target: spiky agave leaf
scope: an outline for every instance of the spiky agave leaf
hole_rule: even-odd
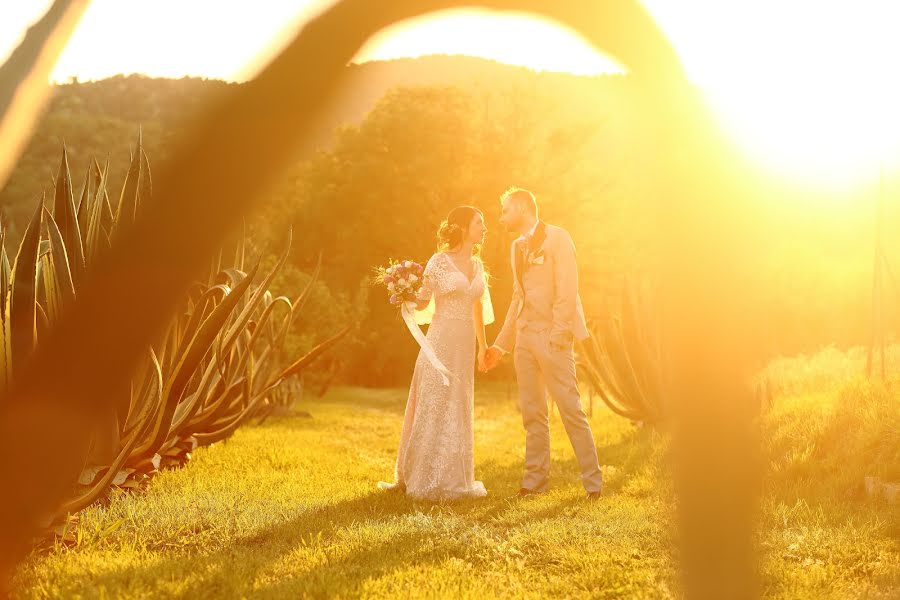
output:
[[[128,439],[137,433],[144,422],[153,418],[160,406],[164,386],[163,375],[160,363],[154,350],[150,348],[148,352],[149,357],[145,368],[135,377],[129,397],[130,402],[123,430],[123,439]],[[136,394],[134,382],[138,382]]]
[[[142,133],[139,129],[138,139],[134,150],[131,156],[131,161],[120,196],[115,222],[117,229],[129,226],[137,216],[140,200],[140,192],[144,167],[142,141]]]
[[[101,169],[99,164],[95,159],[92,164],[94,180],[96,182],[98,191],[102,189],[101,204],[101,223],[104,236],[108,245],[115,226],[115,219],[114,214],[109,196],[108,186],[105,181],[109,168],[109,160],[107,157],[105,169]]]
[[[86,231],[86,225],[83,219],[83,214],[87,205],[88,198],[92,195],[92,165],[94,161],[92,156],[91,162],[88,166],[82,184],[81,190],[78,195],[78,199],[77,203],[76,212],[79,223],[79,229],[82,231]]]
[[[622,291],[620,315],[616,316],[610,314],[591,324],[592,337],[579,344],[578,364],[594,390],[612,411],[629,419],[657,423],[665,417],[661,368],[657,343],[648,333],[645,324],[652,320],[650,312],[640,302],[634,287],[626,281]]]
[[[220,361],[222,357],[235,358],[230,356],[240,337],[247,334],[246,328],[255,310],[266,297],[267,287],[285,262],[289,253],[290,245],[290,239],[286,248],[279,260],[250,297],[244,301],[244,306],[237,315],[229,315],[231,323],[214,341],[214,362],[208,365],[203,373],[199,387],[205,391],[216,378],[226,379],[226,368]],[[204,394],[197,394],[183,407],[179,407],[174,425],[176,429],[181,427],[183,423],[191,419],[201,407],[206,398]]]
[[[253,311],[268,291],[268,287],[285,263],[289,255],[292,239],[290,233],[284,250],[273,269],[268,274],[248,300],[244,308],[241,312],[234,320],[233,324],[226,334],[223,340],[223,344],[225,348],[229,348],[236,340],[237,336],[241,334],[252,315]]]
[[[186,423],[179,428],[179,434],[184,435],[190,434],[195,436],[209,432],[214,423],[229,415],[229,408],[233,406],[235,402],[247,394],[246,377],[239,377],[237,380],[227,385],[221,380],[214,391],[210,395],[210,402],[203,412],[198,413],[191,421]]]
[[[207,353],[211,345],[219,334],[224,324],[238,302],[250,286],[257,270],[257,265],[240,285],[230,292],[203,323],[187,348],[178,359],[175,367],[164,388],[162,405],[157,413],[150,440],[139,447],[135,454],[143,454],[155,452],[165,440],[169,433],[176,408],[197,366]]]
[[[58,514],[65,514],[77,512],[88,506],[97,500],[105,493],[123,465],[130,456],[141,435],[139,434],[132,437],[126,444],[118,454],[104,476],[97,482],[93,486],[89,491],[81,496],[67,502],[59,509]],[[145,433],[152,425],[152,421],[148,419],[142,426],[141,433]]]
[[[138,196],[137,209],[148,203],[152,200],[152,177],[150,167],[149,158],[144,150],[141,142],[139,140],[139,150],[141,162],[141,170],[137,193]]]
[[[11,270],[5,246],[5,238],[6,234],[5,230],[0,233],[0,394],[5,393],[12,374],[11,351],[10,342],[11,338],[10,327],[10,300]]]
[[[260,407],[266,394],[279,384],[276,383],[254,397],[250,396],[249,383],[245,383],[245,387],[243,396],[250,399],[245,408],[229,420],[222,421],[214,424],[215,429],[207,433],[196,433],[194,436],[200,446],[208,445],[217,441],[227,438]]]
[[[642,414],[639,410],[632,408],[625,397],[615,391],[615,383],[609,379],[607,374],[596,367],[600,364],[587,359],[578,361],[578,367],[581,372],[587,374],[589,384],[605,404],[616,414],[634,421],[641,420]]]
[[[4,291],[8,291],[11,275],[11,269],[5,245],[6,237],[6,230],[0,230],[0,288]],[[6,296],[0,296],[0,302],[6,303]]]
[[[17,372],[32,353],[35,345],[37,310],[37,271],[43,210],[43,196],[24,234],[12,269],[9,318],[10,322],[10,336],[9,347],[12,377],[15,378]]]
[[[622,335],[638,385],[642,392],[648,413],[647,421],[657,422],[663,418],[663,402],[662,398],[664,391],[661,378],[660,365],[655,356],[655,348],[646,331],[645,327],[652,317],[646,309],[638,316],[640,304],[633,286],[627,283],[623,296],[622,319]]]
[[[639,419],[639,410],[624,392],[624,388],[619,382],[619,375],[610,362],[606,348],[614,339],[609,330],[616,326],[617,322],[611,314],[607,313],[602,319],[596,319],[589,323],[590,337],[578,343],[576,359],[579,369],[586,374],[593,389],[600,396],[602,401],[615,413],[628,418]]]
[[[306,354],[284,370],[280,375],[276,381],[279,381],[298,374],[304,370],[308,365],[338,342],[344,337],[353,329],[353,325],[348,325],[332,337],[320,343]]]
[[[41,240],[39,245],[38,260],[36,268],[36,299],[38,314],[38,334],[34,343],[43,338],[43,331],[39,312],[44,311],[49,324],[51,312],[55,316],[58,311],[57,293],[53,286],[55,284],[52,272],[53,267],[51,263],[49,241]]]
[[[64,145],[56,181],[53,216],[65,246],[73,282],[77,285],[83,277],[85,268],[85,256],[82,239],[82,233],[79,227],[67,151]]]
[[[84,242],[86,259],[88,263],[93,262],[101,252],[108,248],[108,241],[106,229],[104,225],[104,213],[107,209],[106,190],[109,167],[108,160],[105,167],[96,173],[97,181],[96,189],[86,200],[87,205],[82,208]]]
[[[253,380],[264,384],[272,380],[272,375],[278,368],[276,352],[281,346],[292,321],[293,313],[293,304],[287,297],[281,296],[276,298],[266,306],[248,343],[242,357],[242,361],[238,363],[236,367],[240,372],[251,359]],[[274,310],[280,306],[284,307],[287,311],[279,326],[275,327]],[[266,341],[261,351],[255,352],[262,339]]]
[[[257,355],[254,352],[260,340],[266,337],[267,330],[265,326],[270,320],[276,308],[280,306],[285,307],[288,311],[288,318],[292,309],[290,300],[285,297],[279,297],[268,303],[257,321],[254,331],[250,334],[246,344],[242,346],[234,363],[230,369],[237,373],[249,373],[247,378],[251,381],[270,381],[269,373],[273,368],[274,361],[270,358],[273,339],[264,350]],[[208,411],[202,411],[194,420],[187,424],[187,428],[193,431],[199,426],[201,422],[208,419]]]
[[[44,274],[45,285],[47,286],[47,299],[53,298],[53,310],[50,315],[51,323],[55,321],[60,309],[73,301],[75,297],[73,278],[70,270],[66,246],[60,231],[54,218],[45,208],[44,217],[46,224],[50,250],[47,254],[47,267]]]
[[[621,323],[619,317],[610,317],[599,321],[596,331],[598,339],[602,348],[602,358],[608,365],[607,373],[614,382],[620,392],[619,397],[624,401],[638,405],[642,403],[643,395],[635,378],[632,367],[623,342],[621,332]]]
[[[201,363],[195,371],[194,378],[199,378],[190,394],[186,394],[184,400],[178,404],[172,420],[172,431],[179,431],[183,423],[194,415],[197,410],[206,402],[208,393],[215,395],[217,386],[224,384],[223,378],[216,368],[217,364],[206,356],[206,360]],[[209,289],[200,300],[210,300],[220,295],[225,298],[230,289],[224,285],[216,285]],[[202,316],[206,313],[195,313],[185,332],[183,339],[188,342],[194,338],[193,331],[200,324],[194,325],[194,317],[198,314]],[[216,346],[212,349],[213,353],[218,352],[220,347]],[[177,354],[181,354],[185,350],[179,350]],[[222,338],[220,333],[217,339]],[[211,305],[214,310],[216,305]]]

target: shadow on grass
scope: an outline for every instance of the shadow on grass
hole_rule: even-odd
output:
[[[373,480],[371,492],[351,498],[323,500],[324,504],[311,504],[292,517],[231,540],[225,546],[208,549],[176,549],[146,563],[86,574],[71,581],[77,592],[105,589],[114,597],[134,588],[155,596],[206,597],[292,597],[359,596],[367,582],[378,580],[414,565],[418,569],[428,568],[452,557],[466,558],[467,547],[441,527],[483,527],[514,528],[567,517],[591,508],[580,487],[579,467],[573,457],[553,463],[552,493],[535,501],[510,498],[518,489],[522,473],[522,457],[506,452],[503,458],[478,462],[477,476],[488,486],[489,498],[443,503],[416,502],[400,494],[377,491]],[[648,432],[633,429],[611,444],[599,444],[600,464],[616,466],[618,474],[606,482],[605,495],[616,496],[651,461],[658,460]],[[396,392],[375,392],[376,398],[365,392],[365,404],[388,405],[397,400]],[[565,434],[553,444],[569,444]],[[361,397],[346,402],[359,403]]]
[[[311,508],[296,517],[259,530],[211,552],[179,551],[143,565],[97,573],[93,572],[71,581],[80,592],[105,590],[114,597],[138,586],[145,595],[187,597],[248,597],[273,598],[358,596],[365,582],[378,579],[412,565],[419,569],[438,564],[454,556],[465,557],[466,546],[442,529],[408,522],[407,517],[428,523],[432,517],[450,517],[460,528],[475,523],[486,525],[510,510],[517,510],[519,525],[558,518],[570,509],[586,502],[579,497],[559,496],[530,510],[527,500],[511,500],[502,495],[492,495],[485,499],[470,499],[449,503],[417,502],[397,493],[374,491],[366,495]]]

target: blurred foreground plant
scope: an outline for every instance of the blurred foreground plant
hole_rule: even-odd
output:
[[[275,391],[349,331],[349,326],[292,364],[286,362],[282,349],[288,332],[316,280],[318,268],[297,298],[273,297],[267,288],[289,254],[287,247],[273,269],[260,278],[258,265],[245,270],[246,240],[242,237],[236,244],[234,258],[228,262],[220,251],[211,263],[206,280],[193,282],[177,316],[169,324],[158,341],[147,348],[144,359],[127,387],[108,391],[113,401],[95,425],[88,454],[76,458],[84,463],[78,481],[67,500],[53,513],[44,515],[45,524],[56,522],[98,500],[112,487],[137,488],[159,469],[185,463],[194,449],[226,438],[251,417],[263,414],[287,400]],[[148,159],[138,141],[115,212],[110,203],[107,188],[108,167],[92,162],[76,200],[65,148],[56,178],[52,213],[41,201],[27,229],[11,270],[5,247],[0,246],[0,306],[2,317],[0,359],[3,390],[15,383],[24,362],[77,296],[95,257],[108,250],[112,238],[139,215],[143,206],[153,199]]]

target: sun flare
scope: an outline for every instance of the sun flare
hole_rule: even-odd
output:
[[[705,91],[712,107],[746,153],[778,175],[820,187],[843,187],[875,179],[881,166],[896,167],[900,151],[900,75],[893,64],[900,51],[900,39],[891,29],[900,17],[900,5],[887,0],[852,3],[792,2],[684,2],[678,6],[656,0],[647,3],[676,48],[693,80]]]

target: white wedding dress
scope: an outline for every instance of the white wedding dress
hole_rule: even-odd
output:
[[[487,492],[482,482],[474,479],[473,429],[474,391],[474,370],[476,358],[476,341],[474,329],[474,310],[476,302],[481,298],[485,325],[493,321],[493,312],[483,266],[480,260],[475,260],[474,276],[470,282],[445,253],[436,253],[428,262],[425,269],[425,283],[419,296],[422,300],[430,298],[429,308],[415,314],[418,324],[431,322],[426,336],[439,360],[453,374],[448,385],[444,384],[441,375],[420,351],[416,363],[407,402],[393,484],[381,484],[382,488],[405,488],[407,495],[420,499],[443,500],[485,496]]]

